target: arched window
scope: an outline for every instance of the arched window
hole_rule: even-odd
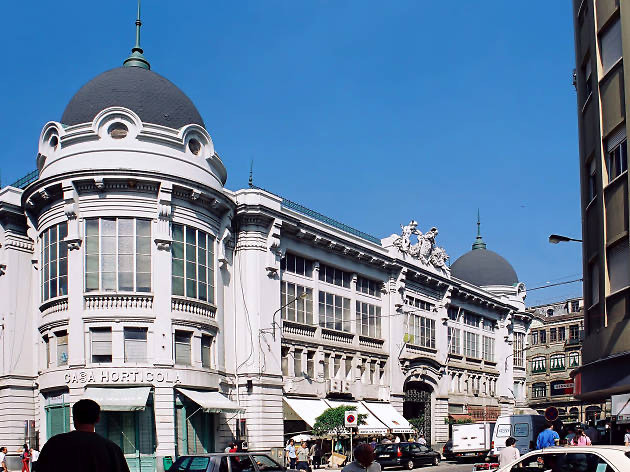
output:
[[[532,385],[532,397],[535,398],[542,398],[546,397],[547,393],[546,383],[536,383]]]
[[[546,370],[546,357],[544,356],[537,356],[539,357],[534,357],[532,360],[532,372],[535,373],[545,372]]]
[[[550,370],[553,371],[560,371],[565,370],[565,355],[563,354],[555,354],[550,356]]]
[[[568,358],[569,367],[571,368],[578,367],[580,364],[580,356],[578,351],[574,351],[574,352],[569,353]]]

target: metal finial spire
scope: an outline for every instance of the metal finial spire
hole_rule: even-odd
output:
[[[143,50],[140,46],[140,28],[142,24],[140,17],[141,9],[141,2],[142,1],[138,0],[137,17],[135,24],[136,26],[136,41],[135,45],[132,49],[131,55],[125,60],[123,65],[127,67],[141,67],[146,69],[150,69],[150,64],[143,55]]]
[[[478,208],[477,229],[477,236],[475,241],[472,246],[472,250],[479,249],[486,249],[486,243],[483,241],[480,230],[480,213]]]
[[[249,187],[252,188],[253,188],[253,158],[250,162],[250,166],[249,181]]]

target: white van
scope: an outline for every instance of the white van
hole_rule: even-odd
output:
[[[499,416],[496,422],[493,435],[492,448],[490,452],[490,456],[497,456],[502,449],[506,447],[505,442],[510,436],[516,439],[516,447],[522,455],[532,450],[536,449],[536,441],[539,433],[545,429],[546,423],[544,416],[540,415],[523,414],[519,415]]]

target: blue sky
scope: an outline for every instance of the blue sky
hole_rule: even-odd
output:
[[[489,248],[507,257],[528,287],[581,277],[581,249],[578,244],[549,245],[547,238],[553,231],[580,238],[579,179],[575,91],[570,83],[574,63],[572,14],[569,2],[487,0],[482,2],[374,1],[370,0],[204,2],[143,1],[142,45],[153,70],[173,81],[195,102],[228,170],[228,188],[246,187],[250,160],[254,160],[254,183],[381,238],[388,236],[413,217],[423,230],[439,227],[438,243],[446,248],[453,261],[469,249],[475,237],[477,208],[481,208],[482,232]],[[135,0],[111,0],[105,3],[68,0],[60,4],[7,3],[1,33],[3,56],[0,170],[5,185],[34,169],[38,135],[46,121],[58,120],[71,96],[92,77],[123,63],[134,41]],[[530,292],[529,305],[581,294],[581,283]]]

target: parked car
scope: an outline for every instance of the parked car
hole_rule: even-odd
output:
[[[574,446],[570,447],[553,447],[532,451],[497,471],[498,472],[537,472],[549,470],[553,472],[575,471],[594,472],[624,472],[630,470],[630,448],[623,446]]]
[[[375,460],[383,467],[399,467],[411,470],[418,466],[427,464],[438,465],[440,461],[440,454],[428,447],[414,442],[400,442],[402,443],[384,444],[377,445],[375,451]]]
[[[452,439],[450,439],[444,444],[442,452],[442,457],[447,460],[451,460],[455,458],[453,451],[453,443]]]
[[[262,453],[256,453],[239,452],[235,453],[221,453],[180,456],[166,472],[294,472],[279,464],[267,455]]]

